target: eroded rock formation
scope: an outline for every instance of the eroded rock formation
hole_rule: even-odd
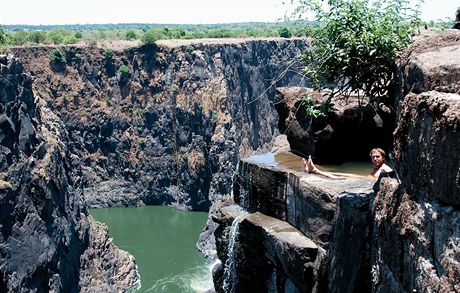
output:
[[[216,288],[221,288],[225,282],[233,282],[233,288],[229,292],[239,292],[238,288],[250,286],[256,292],[344,292],[368,292],[371,287],[370,264],[371,219],[372,181],[363,179],[331,180],[281,167],[281,161],[261,163],[251,157],[240,162],[234,181],[234,200],[237,205],[222,209],[215,213],[214,217],[219,226],[215,232],[218,255],[222,265],[214,271]],[[231,254],[236,254],[232,280],[226,272],[228,259]],[[233,225],[239,225],[236,235],[232,235]],[[233,246],[228,243],[232,241],[236,241]],[[231,222],[236,218],[239,222]],[[228,251],[233,248],[233,252]]]
[[[331,108],[326,117],[315,117],[308,116],[304,102],[306,98],[311,99],[313,105],[318,109],[328,94],[324,92],[320,93],[304,87],[284,87],[277,89],[277,93],[275,106],[279,116],[278,126],[281,133],[286,134],[292,151],[304,157],[312,156],[316,162],[339,164],[348,161],[367,161],[369,152],[373,148],[377,146],[386,149],[390,148],[392,140],[392,133],[395,127],[395,118],[396,112],[392,105],[388,106],[382,103],[378,105],[370,104],[365,98],[350,97],[346,99],[338,96],[332,99]]]
[[[301,77],[289,70],[296,67],[296,57],[306,46],[305,40],[297,39],[275,39],[269,40],[235,41],[206,44],[198,43],[172,47],[148,46],[121,52],[115,51],[108,53],[102,49],[70,47],[65,48],[66,62],[65,71],[54,72],[48,58],[49,48],[18,48],[13,51],[24,60],[27,68],[34,76],[34,88],[49,104],[65,123],[70,136],[71,152],[81,158],[86,200],[92,206],[124,206],[146,204],[170,204],[183,209],[207,210],[215,199],[229,195],[231,190],[231,177],[239,157],[267,147],[277,133],[276,125],[277,115],[273,108],[273,99],[276,86],[299,83]],[[124,74],[119,70],[124,65]]]
[[[459,66],[457,56],[460,48],[453,38],[460,36],[458,31],[448,30],[432,37],[415,43],[408,57],[405,79],[406,89],[413,88],[414,92],[406,95],[401,103],[398,125],[395,134],[395,152],[398,170],[401,180],[400,186],[394,181],[384,182],[376,196],[374,209],[375,219],[373,251],[374,288],[375,292],[399,291],[436,292],[455,292],[460,290],[459,282],[460,276],[460,243],[458,237],[460,233],[460,147],[460,123]]]
[[[289,223],[293,230],[300,231],[314,243],[325,250],[323,259],[324,273],[316,266],[305,280],[309,286],[299,287],[283,269],[282,262],[265,258],[271,249],[263,245],[257,246],[264,251],[246,251],[245,246],[265,238],[256,232],[257,223],[249,227],[241,221],[236,243],[231,246],[225,244],[230,235],[227,217],[217,218],[216,240],[219,258],[225,261],[231,253],[230,248],[244,259],[246,253],[259,256],[260,263],[256,270],[248,270],[238,259],[233,281],[236,287],[254,276],[254,288],[275,288],[274,292],[377,292],[459,292],[460,268],[460,213],[459,209],[460,163],[460,107],[458,63],[458,31],[448,30],[416,41],[402,60],[400,95],[396,97],[399,103],[397,125],[394,135],[393,148],[395,156],[395,178],[380,178],[374,186],[366,191],[354,191],[352,186],[345,186],[342,180],[319,179],[314,175],[300,174],[294,171],[252,161],[242,161],[235,178],[234,201],[257,219],[260,213]],[[297,111],[307,89],[280,89],[285,96],[277,106],[280,113],[280,127],[296,150],[305,150],[316,154],[316,143],[324,135],[329,142],[335,127],[301,120],[306,116],[297,116]],[[220,268],[214,274],[216,284],[225,283],[226,279]],[[288,245],[282,246],[285,256],[295,252]],[[379,122],[372,113],[363,116],[369,121]],[[266,224],[268,230],[271,224],[264,221],[254,221],[262,226]],[[305,143],[293,143],[300,138],[306,139]],[[274,277],[266,272],[274,272]]]
[[[239,41],[221,44],[192,44],[175,47],[148,46],[123,52],[81,47],[36,47],[11,49],[24,62],[25,70],[15,58],[13,63],[2,56],[0,137],[1,143],[1,236],[0,240],[2,281],[0,287],[2,291],[30,288],[59,291],[123,291],[136,283],[137,277],[132,257],[118,250],[108,238],[106,228],[88,221],[86,206],[132,206],[144,204],[170,204],[183,209],[207,210],[212,203],[230,197],[232,173],[240,156],[268,147],[277,133],[275,112],[272,106],[275,86],[299,82],[300,78],[287,69],[296,67],[296,56],[306,45],[304,40]],[[55,48],[63,51],[66,62],[52,63],[48,56]],[[24,260],[31,265],[19,267]]]
[[[17,58],[0,56],[0,283],[0,292],[23,292],[27,291],[48,292],[76,292],[81,289],[78,282],[81,272],[80,256],[92,245],[88,242],[89,232],[88,213],[82,197],[81,171],[78,158],[72,157],[68,146],[69,142],[68,133],[59,118],[48,108],[43,100],[33,94],[31,76],[25,73],[22,64]],[[129,288],[129,281],[125,281],[127,286],[120,286],[120,290]],[[110,283],[111,276],[106,276],[105,282]],[[132,282],[136,280],[134,264],[133,266],[134,278]],[[107,251],[117,251],[113,246]]]

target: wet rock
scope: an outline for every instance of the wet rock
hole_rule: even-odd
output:
[[[292,286],[301,292],[311,292],[322,291],[341,292],[345,288],[349,291],[370,291],[371,285],[370,273],[371,269],[370,261],[371,257],[370,246],[372,220],[370,204],[372,203],[373,193],[372,187],[374,182],[366,179],[355,179],[333,180],[311,174],[301,173],[284,168],[280,162],[262,161],[256,156],[241,160],[234,181],[234,200],[239,206],[225,207],[215,213],[221,216],[214,219],[219,225],[216,232],[217,253],[223,264],[227,260],[231,218],[243,213],[242,208],[252,214],[241,221],[235,251],[238,255],[237,271],[242,270],[241,276],[237,276],[235,284],[248,282],[249,279],[267,283],[277,284],[277,280],[284,280],[282,286],[272,285],[277,288]],[[266,230],[270,230],[271,220],[260,220],[260,218],[277,217],[275,226],[292,227],[325,253],[315,268],[315,277],[299,284],[299,279],[283,276],[279,268],[273,269],[261,259],[277,254],[270,249],[269,241],[252,228],[243,235],[246,221],[254,220],[252,224]],[[287,245],[285,254],[290,255],[290,261],[295,262],[291,253],[295,254],[295,249]],[[246,246],[253,247],[246,252],[240,252]],[[272,260],[267,262],[283,263],[282,259]],[[253,290],[266,290],[266,287],[254,287]],[[260,275],[249,277],[245,275],[251,273]],[[305,267],[298,264],[297,271]],[[263,212],[264,216],[252,216]],[[269,274],[277,276],[274,280]],[[251,257],[258,260],[252,262]],[[254,272],[248,268],[254,268]]]
[[[321,285],[320,279],[323,272],[322,264],[325,257],[325,251],[316,245],[299,231],[286,222],[270,217],[258,212],[249,215],[237,205],[221,208],[214,216],[214,220],[220,225],[215,233],[219,255],[222,264],[213,274],[216,286],[218,292],[238,292],[246,290],[257,292],[276,291],[281,288],[295,292],[305,292],[318,291]],[[229,241],[235,241],[234,251],[228,252]],[[231,235],[233,228],[235,231],[235,218],[238,222],[235,235]],[[235,236],[234,240],[227,239]]]
[[[245,289],[255,292],[267,291],[271,285],[272,289],[293,286],[297,292],[313,292],[319,290],[319,281],[321,273],[321,265],[326,253],[299,231],[284,221],[255,212],[242,219],[237,237],[239,245],[235,255],[236,278],[235,291]]]

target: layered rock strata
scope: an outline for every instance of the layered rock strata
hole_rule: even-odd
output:
[[[78,282],[81,271],[80,257],[90,245],[88,241],[89,233],[88,213],[82,197],[82,177],[79,160],[70,154],[68,133],[59,118],[47,108],[46,103],[32,92],[32,80],[17,58],[0,56],[0,274],[0,292],[77,292],[81,289]],[[120,286],[125,290],[129,287]]]
[[[459,292],[460,268],[460,244],[458,240],[460,217],[459,209],[460,163],[459,119],[460,107],[458,64],[458,31],[447,30],[416,41],[406,55],[401,66],[402,85],[399,100],[397,127],[394,133],[395,178],[380,178],[374,186],[375,192],[353,191],[353,186],[344,186],[342,181],[319,179],[311,175],[301,175],[269,165],[246,161],[241,162],[235,180],[234,200],[249,213],[263,213],[287,222],[299,230],[318,246],[325,249],[326,276],[323,280],[325,285],[305,288],[295,287],[294,292]],[[310,120],[305,124],[301,121],[305,116],[295,118],[307,89],[279,89],[286,96],[301,97],[292,99],[283,98],[278,105],[280,113],[280,127],[291,137],[290,142],[298,153],[303,149],[315,154],[315,142],[323,136],[330,140],[334,127],[318,127]],[[241,270],[241,282],[253,276],[261,283],[270,283],[271,278],[258,279],[257,271]],[[243,236],[237,239],[241,242],[223,249],[235,247],[244,251],[245,240],[251,244],[252,238]],[[295,137],[308,139],[303,145],[291,139]],[[265,251],[256,253],[270,255],[267,246],[259,245]],[[228,237],[225,233],[216,233],[217,240]],[[279,287],[273,292],[285,292],[287,287]],[[378,122],[371,113],[367,120]],[[214,276],[219,283],[218,270]],[[333,192],[342,186],[341,193]],[[221,221],[221,226],[226,226],[225,221]],[[218,240],[219,245],[226,240]],[[238,284],[240,279],[232,281]]]
[[[277,117],[272,105],[276,86],[302,83],[301,76],[294,73],[299,66],[296,57],[307,45],[303,39],[272,39],[268,40],[221,41],[213,43],[190,43],[174,46],[147,46],[120,51],[74,47],[59,48],[65,55],[66,62],[58,71],[47,58],[51,48],[17,48],[12,51],[22,58],[34,77],[34,88],[48,103],[64,122],[69,133],[71,152],[81,158],[86,201],[92,206],[129,206],[145,204],[168,204],[184,209],[207,210],[213,201],[229,196],[231,189],[231,177],[239,157],[268,147],[276,133]]]
[[[234,252],[229,254],[221,254],[222,265],[214,271],[217,292],[275,292],[279,290],[297,290],[306,291],[319,290],[324,254],[324,250],[320,248],[298,230],[286,222],[270,217],[258,212],[246,215],[237,224],[239,225],[237,235],[231,235],[232,222],[235,226],[234,220],[239,221],[235,214],[235,209],[241,209],[237,206],[230,206],[221,209],[214,217],[215,221],[220,224],[217,234],[230,236],[235,238],[228,241],[235,241]],[[224,245],[229,245],[227,241],[219,242],[219,251],[229,251]]]
[[[267,284],[277,284],[273,292],[282,292],[288,287],[297,292],[322,292],[326,291],[337,292],[345,288],[350,291],[369,291],[371,286],[370,277],[370,251],[371,213],[370,204],[373,194],[372,181],[361,179],[333,180],[297,172],[269,163],[260,163],[249,158],[240,162],[234,181],[234,199],[240,208],[250,214],[241,221],[236,239],[237,247],[232,249],[241,257],[236,258],[235,287],[241,286],[248,280],[252,280],[252,286],[261,293]],[[289,244],[290,237],[284,238],[283,233],[269,233],[260,231],[273,231],[273,225],[280,227],[280,231],[294,231],[307,243],[315,244],[307,247],[316,247],[318,258],[309,258],[310,254],[304,251],[303,256],[312,262],[304,265],[294,260],[300,248]],[[216,232],[218,255],[223,264],[228,260],[228,242],[230,221],[224,219],[237,217],[233,216],[216,216],[216,220],[220,225]],[[272,248],[264,233],[268,233],[275,240],[279,255],[284,255],[296,265],[299,273],[306,268],[302,278],[292,280],[287,272],[283,261],[270,259]],[[215,276],[217,284],[222,277],[217,270]],[[259,263],[254,270],[246,269],[254,263]],[[245,254],[253,256],[256,260],[249,260]],[[227,213],[221,209],[220,214]]]
[[[400,185],[394,181],[384,181],[375,199],[374,210],[375,217],[372,249],[373,287],[374,292],[459,292],[460,268],[460,244],[459,240],[460,206],[460,134],[460,103],[459,88],[460,80],[458,60],[457,56],[460,49],[458,43],[459,31],[448,30],[416,42],[410,50],[406,62],[407,66],[403,67],[406,89],[414,89],[401,101],[399,120],[395,135],[395,149],[396,165],[401,181]]]

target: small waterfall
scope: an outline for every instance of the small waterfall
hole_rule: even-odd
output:
[[[248,164],[244,162],[238,162],[237,169],[234,176],[239,182],[238,181],[239,187],[239,194],[238,205],[242,207],[244,209],[248,209],[249,207],[249,187],[251,186],[252,182],[252,175],[249,170],[248,168]],[[235,178],[233,182],[235,185]]]
[[[225,263],[224,270],[224,277],[223,286],[224,292],[228,292],[230,293],[235,292],[234,289],[236,275],[235,268],[235,252],[236,236],[238,235],[239,227],[240,222],[244,219],[244,217],[248,215],[247,211],[242,211],[240,215],[239,215],[233,220],[232,225],[230,230],[228,248],[228,257]]]

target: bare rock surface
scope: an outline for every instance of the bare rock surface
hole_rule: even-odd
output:
[[[400,122],[395,133],[395,152],[399,167],[400,175],[410,193],[418,193],[422,192],[438,199],[445,204],[460,207],[460,117],[460,95],[431,91],[418,94],[410,94],[406,96],[401,106]]]
[[[376,195],[373,211],[375,217],[372,240],[372,258],[373,292],[459,292],[460,268],[460,244],[458,240],[460,217],[460,132],[459,63],[459,49],[458,42],[460,35],[458,31],[448,30],[428,38],[419,40],[412,46],[406,68],[406,90],[413,89],[401,102],[394,146],[398,172],[401,180],[400,184],[393,180],[383,180]]]
[[[325,291],[340,292],[345,288],[349,291],[369,291],[371,287],[370,268],[370,242],[372,221],[370,205],[373,197],[372,187],[374,182],[366,179],[353,179],[335,180],[300,172],[284,167],[282,161],[272,160],[270,156],[259,155],[241,160],[234,181],[234,200],[237,205],[220,209],[215,214],[218,225],[216,231],[217,253],[223,264],[228,260],[228,255],[231,220],[247,212],[251,215],[242,218],[236,239],[238,247],[233,249],[239,258],[236,268],[237,282],[245,283],[247,279],[257,280],[258,283],[277,283],[266,272],[273,270],[263,265],[263,261],[254,264],[247,255],[253,255],[258,260],[262,255],[270,259],[268,263],[279,263],[275,268],[276,272],[286,270],[283,266],[285,259],[269,258],[278,254],[276,241],[272,243],[270,236],[283,242],[283,254],[288,256],[289,261],[296,264],[299,274],[305,267],[295,261],[297,248],[290,244],[291,234],[283,234],[288,231],[299,233],[315,245],[321,253],[320,263],[314,266],[306,265],[315,272],[312,277],[303,279],[303,285],[298,283],[301,278],[295,278],[284,272],[286,280],[283,286],[292,286],[301,292],[321,292]],[[251,278],[249,266],[259,273],[257,277]],[[217,285],[223,276],[216,274]],[[258,231],[265,231],[262,237]],[[240,246],[253,248],[246,250]],[[305,256],[310,255],[304,251]]]
[[[298,83],[302,77],[285,68],[296,68],[296,56],[308,45],[304,39],[267,39],[161,41],[156,45],[111,52],[107,57],[102,48],[64,47],[13,48],[14,53],[22,59],[34,78],[33,89],[44,98],[64,122],[69,133],[71,152],[81,159],[86,200],[90,206],[157,204],[172,205],[180,209],[208,210],[213,202],[230,195],[232,174],[239,158],[260,149],[270,149],[273,137],[278,136],[276,111],[272,107],[276,86]],[[58,71],[53,68],[48,56],[51,49],[60,49],[66,57],[65,67]],[[113,198],[105,191],[111,187],[118,198]],[[121,66],[126,66],[128,72],[120,73]],[[114,181],[124,182],[117,186]]]
[[[411,46],[408,51],[408,55],[404,59],[404,77],[404,86],[405,92],[413,91],[416,93],[433,90],[444,92],[456,93],[460,93],[460,30],[448,29],[444,31],[435,33],[431,36],[417,39]]]
[[[91,218],[90,219],[89,245],[80,258],[82,270],[80,274],[79,286],[83,289],[79,292],[125,292],[129,289],[136,287],[140,285],[140,281],[139,277],[133,256],[115,246],[108,234],[108,229],[106,225],[98,222]]]
[[[428,194],[408,193],[398,186],[397,182],[393,180],[383,180],[380,191],[376,195],[374,206],[375,221],[373,230],[372,261],[373,288],[374,292],[456,292],[460,290],[460,257],[460,245],[458,238],[460,231],[460,210],[441,203],[436,199]]]
[[[320,282],[323,272],[322,263],[325,257],[325,251],[318,246],[297,229],[286,222],[265,215],[259,212],[248,214],[242,211],[241,207],[234,205],[223,208],[214,216],[216,222],[220,225],[216,235],[220,235],[219,239],[230,237],[235,225],[234,220],[238,221],[237,233],[234,240],[228,240],[218,245],[219,249],[224,251],[222,260],[225,265],[213,274],[218,288],[217,292],[239,292],[247,290],[253,292],[277,291],[279,287],[285,290],[297,290],[301,292],[319,291],[321,286],[325,285]],[[222,275],[229,277],[228,257],[233,259],[231,281],[227,280],[222,284]],[[235,241],[234,253],[229,253],[227,248],[224,244],[228,245],[228,241]]]
[[[321,92],[315,91],[311,88],[301,87],[278,87],[277,92],[275,107],[279,116],[278,127],[281,133],[286,135],[289,142],[291,151],[306,158],[311,155],[316,162],[338,164],[348,161],[363,161],[368,159],[369,150],[377,146],[388,150],[391,143],[392,132],[395,126],[395,110],[392,105],[375,105],[368,103],[366,98],[351,97],[347,99],[339,95],[331,100],[331,108],[326,117],[320,116],[315,118],[308,115],[304,100],[309,99],[315,109],[319,109],[321,104],[329,94],[325,91]],[[340,146],[340,151],[337,151],[337,146]]]
[[[39,96],[34,95],[30,75],[26,74],[22,64],[17,58],[0,56],[0,292],[77,292],[86,290],[85,285],[78,282],[80,276],[85,274],[81,266],[81,255],[87,250],[90,238],[96,242],[95,235],[90,235],[90,224],[82,193],[82,176],[79,158],[71,155],[69,148],[69,136],[62,122]],[[101,247],[93,247],[95,259],[90,261],[97,263]],[[129,275],[113,282],[129,282]],[[108,262],[102,270],[112,270],[112,263]],[[132,259],[124,258],[125,266],[132,264]],[[99,292],[103,289],[95,285],[91,290]],[[117,262],[116,253],[112,255],[111,262]],[[114,247],[110,247],[112,253],[118,250]]]
[[[58,117],[49,110],[41,99],[34,97],[31,85],[32,78],[25,73],[22,64],[17,58],[0,56],[0,183],[0,292],[20,292],[31,291],[78,292],[79,257],[87,245],[87,238],[89,226],[78,179],[78,171],[71,168],[72,163],[67,147],[67,133]]]

